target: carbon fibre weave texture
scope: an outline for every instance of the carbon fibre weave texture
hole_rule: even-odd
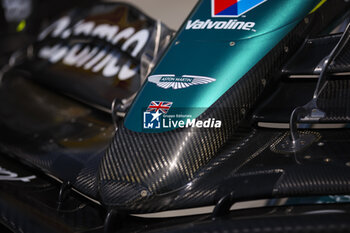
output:
[[[276,192],[274,193],[282,196],[285,195],[289,195],[289,196],[302,193],[306,193],[310,195],[314,194],[325,193],[345,193],[349,192],[350,178],[349,169],[341,167],[330,167],[324,166],[320,168],[319,164],[313,166],[308,166],[308,170],[300,168],[290,172],[283,177],[283,181],[277,184],[275,188]],[[312,174],[319,174],[316,176]]]
[[[128,209],[138,212],[154,212],[163,211],[168,209],[189,208],[199,207],[205,205],[215,205],[218,200],[224,195],[220,187],[231,187],[229,183],[226,183],[227,179],[240,170],[242,166],[259,156],[281,133],[276,131],[270,132],[260,132],[255,130],[238,128],[234,134],[234,137],[229,140],[216,157],[209,162],[206,166],[197,173],[191,182],[191,186],[188,186],[178,192],[163,196],[162,194],[155,197],[151,197],[147,200],[141,203],[136,203],[128,205]],[[154,205],[155,201],[158,203],[163,203],[163,205]]]
[[[336,130],[319,130],[318,132],[321,136],[320,143],[315,143],[303,152],[295,155],[295,161],[301,165],[294,167],[286,172],[281,180],[274,186],[274,194],[278,196],[291,195],[299,195],[304,193],[310,195],[322,195],[323,193],[342,194],[346,194],[350,192],[350,168],[348,165],[349,151],[348,147],[350,138],[350,131],[347,129],[340,129]]]
[[[238,141],[233,141],[229,143],[224,150],[203,169],[192,182],[192,189],[183,192],[173,198],[172,206],[192,206],[196,204],[200,207],[200,202],[207,200],[211,200],[211,204],[216,204],[222,197],[233,191],[237,200],[278,197],[282,197],[306,195],[319,195],[336,194],[340,195],[349,193],[350,189],[350,169],[347,164],[349,155],[348,150],[348,143],[350,136],[350,131],[346,129],[342,130],[312,131],[320,135],[320,143],[315,143],[306,150],[294,155],[288,155],[275,152],[272,148],[273,144],[280,138],[285,138],[284,133],[279,130],[259,130],[249,133],[247,137]],[[310,133],[308,130],[302,133]],[[247,183],[243,182],[246,179]]]
[[[96,174],[98,170],[98,166],[100,159],[100,155],[92,157],[89,161],[86,162],[85,166],[79,173],[72,184],[79,190],[85,194],[91,197],[96,197],[98,192],[97,187],[97,179]]]
[[[104,189],[105,184],[113,182],[120,183],[127,182],[141,185],[148,193],[148,197],[153,194],[161,194],[176,190],[192,180],[196,174],[202,168],[210,161],[233,133],[235,129],[252,107],[265,88],[264,83],[269,84],[273,78],[280,70],[282,66],[296,49],[300,46],[305,36],[310,32],[312,23],[307,25],[304,21],[300,24],[238,82],[225,93],[214,105],[201,115],[198,119],[205,119],[210,118],[221,119],[224,124],[220,129],[205,129],[197,130],[187,129],[155,134],[137,133],[131,131],[122,126],[117,131],[113,142],[102,159],[99,174],[101,195],[103,202],[113,206],[121,206],[126,203],[118,200],[117,196],[112,198],[111,193],[119,193],[119,190]],[[136,201],[140,198],[131,198],[128,203]],[[289,53],[285,53],[285,47],[289,47]],[[141,194],[135,193],[134,197]],[[318,18],[314,16],[315,21]]]
[[[157,212],[172,209],[194,208],[209,205],[214,205],[224,196],[234,191],[237,201],[284,197],[312,195],[319,196],[330,195],[343,195],[350,192],[350,168],[346,165],[349,161],[348,144],[350,140],[350,133],[349,129],[337,130],[303,131],[302,133],[311,133],[319,134],[320,140],[305,150],[295,155],[289,155],[275,151],[272,146],[287,135],[288,131],[262,129],[244,129],[240,127],[234,132],[235,138],[231,138],[212,160],[196,174],[193,180],[184,188],[168,194],[152,196],[141,202],[127,202],[126,210],[135,213]],[[122,189],[116,190],[124,195],[119,198],[110,188],[109,193],[113,199],[119,201],[127,195],[132,195],[138,192],[132,192],[129,185],[124,194]],[[140,194],[132,196],[141,200]]]
[[[350,121],[350,101],[349,103],[350,95],[350,80],[346,79],[334,80],[330,79],[321,94],[317,102],[320,109],[326,113],[326,117],[322,119],[322,121],[331,122],[346,122]]]

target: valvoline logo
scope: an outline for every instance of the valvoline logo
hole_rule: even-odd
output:
[[[251,10],[263,3],[267,1],[268,0],[212,0],[212,17],[238,17],[245,13],[246,13]]]

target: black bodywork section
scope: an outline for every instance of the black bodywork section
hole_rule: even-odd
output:
[[[85,4],[80,7],[73,8],[51,22],[39,35],[31,47],[32,51],[22,63],[17,66],[27,77],[49,88],[106,111],[110,110],[114,99],[118,102],[129,98],[137,92],[141,86],[140,67],[141,56],[151,37],[156,26],[155,21],[134,7],[121,3],[97,3],[93,4]],[[136,36],[143,31],[145,36]]]
[[[0,189],[0,222],[5,232],[9,229],[14,232],[25,232],[29,233],[40,232],[84,232],[88,233],[117,232],[209,232],[257,232],[257,229],[261,232],[346,232],[350,231],[349,218],[349,204],[343,203],[339,204],[334,203],[313,205],[308,204],[298,205],[274,206],[232,211],[218,215],[208,214],[194,215],[186,217],[166,218],[146,218],[120,214],[108,212],[101,206],[90,201],[73,191],[67,197],[63,204],[59,205],[58,195],[60,191],[60,184],[37,170],[29,168],[20,164],[15,160],[2,155],[0,166],[5,168],[21,177],[36,175],[36,178],[29,183],[17,182],[1,182]],[[261,184],[253,183],[252,175],[242,179],[258,188],[266,184],[266,179],[254,179]],[[313,179],[309,182],[320,183],[326,180]],[[225,206],[221,204],[220,208],[228,208],[234,203],[230,202]],[[255,158],[256,164],[261,162],[263,156]],[[267,173],[263,178],[272,178]],[[291,169],[296,165],[288,164]],[[245,170],[252,166],[247,165]],[[332,163],[340,162],[337,160]],[[284,161],[288,159],[279,159]]]

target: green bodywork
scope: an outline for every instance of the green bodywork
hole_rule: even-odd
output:
[[[201,0],[197,5],[190,16],[185,22],[162,59],[150,75],[173,74],[177,77],[184,75],[193,75],[211,77],[217,81],[201,85],[195,85],[181,89],[164,89],[151,82],[147,81],[137,96],[124,121],[126,128],[136,132],[145,132],[143,128],[143,113],[151,101],[165,101],[174,102],[168,114],[177,114],[177,109],[181,109],[181,114],[191,115],[195,118],[208,108],[232,86],[239,80],[273,48],[302,20],[319,4],[321,0],[268,0],[249,11],[238,17],[212,17],[212,0]],[[231,20],[247,23],[245,29],[219,29]],[[201,26],[207,29],[187,29],[194,24],[196,28]],[[156,132],[166,131],[171,129],[160,129]],[[206,22],[205,26],[199,21]],[[218,29],[213,28],[214,24]],[[212,29],[208,29],[208,24]],[[184,108],[188,112],[183,112]]]

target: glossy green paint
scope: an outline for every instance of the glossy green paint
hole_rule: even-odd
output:
[[[240,17],[234,18],[211,18],[211,0],[202,0],[185,23],[163,58],[154,70],[152,75],[165,74],[207,76],[217,80],[208,84],[193,86],[183,89],[164,89],[151,82],[146,82],[136,98],[125,120],[125,125],[128,129],[138,132],[146,132],[143,128],[143,113],[151,101],[168,101],[174,102],[168,114],[178,114],[177,109],[182,109],[182,114],[188,114],[195,118],[208,108],[242,77],[274,47],[321,1],[319,0],[268,0]],[[209,19],[213,22],[235,20],[255,23],[251,30],[217,29],[185,29],[196,20],[205,21]],[[170,129],[163,129],[156,132],[166,131]]]

